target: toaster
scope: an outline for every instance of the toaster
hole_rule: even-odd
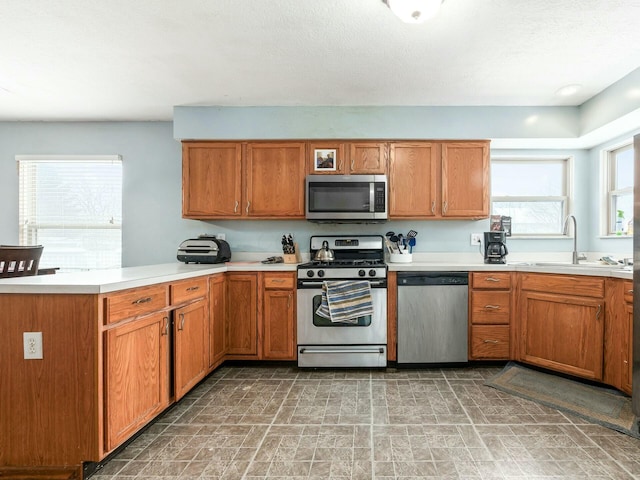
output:
[[[218,239],[212,236],[201,235],[197,238],[184,240],[179,246],[177,253],[177,259],[182,262],[187,263],[193,263],[210,264],[228,262],[231,258],[231,253],[229,244],[224,240]]]

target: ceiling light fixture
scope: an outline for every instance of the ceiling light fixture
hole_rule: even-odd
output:
[[[582,88],[582,86],[578,84],[572,84],[564,86],[556,91],[556,95],[560,96],[567,97],[574,95]]]
[[[382,0],[391,10],[396,16],[406,23],[422,23],[435,16],[444,0]]]

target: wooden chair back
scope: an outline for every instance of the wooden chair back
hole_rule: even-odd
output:
[[[41,245],[35,246],[16,246],[0,245],[0,278],[27,276],[36,275],[38,271],[38,267],[43,248]]]

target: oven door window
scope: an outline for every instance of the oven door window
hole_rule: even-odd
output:
[[[313,325],[319,327],[367,327],[371,325],[372,317],[371,315],[358,317],[357,323],[353,323],[333,322],[329,319],[320,316],[315,313],[321,303],[321,294],[313,296],[312,314],[313,312]]]

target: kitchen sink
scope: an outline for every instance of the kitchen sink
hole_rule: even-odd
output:
[[[524,262],[518,264],[523,265],[537,267],[556,267],[576,269],[597,269],[620,270],[625,270],[632,271],[634,266],[630,265],[625,266],[621,264],[611,265],[600,262],[582,262],[578,264],[574,264],[570,262]]]

